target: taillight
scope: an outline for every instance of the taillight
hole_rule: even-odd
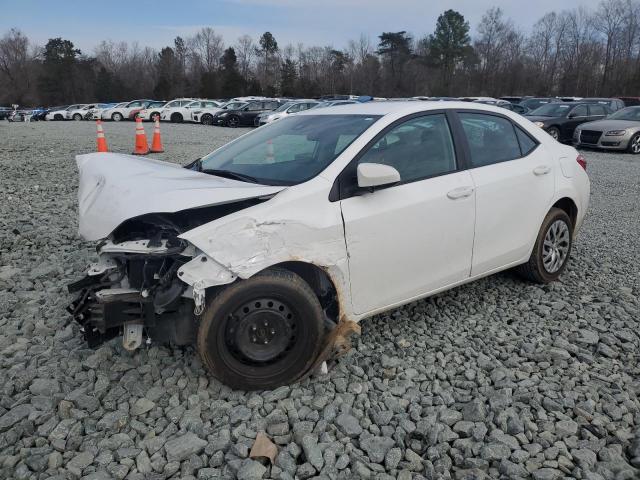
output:
[[[587,169],[587,164],[586,160],[583,155],[579,154],[576,159],[578,164],[586,171]]]

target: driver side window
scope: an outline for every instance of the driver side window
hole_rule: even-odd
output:
[[[413,118],[400,124],[390,130],[381,138],[360,158],[358,163],[378,163],[393,166],[400,174],[402,184],[456,171],[456,160],[452,137],[445,114],[434,114]]]
[[[581,105],[577,106],[572,110],[571,115],[574,117],[581,117],[588,116],[588,112],[587,107],[586,105]]]

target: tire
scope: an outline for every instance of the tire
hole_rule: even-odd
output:
[[[560,132],[558,128],[556,127],[549,127],[546,131],[549,135],[557,141],[560,141]]]
[[[82,115],[80,114],[74,114],[73,116],[73,120],[76,121],[81,121],[82,119]]]
[[[201,123],[204,125],[213,125],[213,116],[209,114],[204,114],[201,118]]]
[[[234,114],[227,119],[226,124],[229,127],[234,128],[238,127],[240,123],[240,118]]]
[[[557,280],[565,269],[570,256],[573,240],[573,226],[570,218],[565,211],[554,207],[549,211],[541,225],[532,253],[528,262],[515,268],[517,272],[526,279],[537,283],[546,284]]]
[[[54,120],[60,121],[65,119],[64,118],[61,114],[58,114],[54,115]]]
[[[272,270],[233,284],[220,292],[210,300],[202,316],[197,339],[197,348],[204,364],[211,373],[223,383],[235,389],[250,390],[272,389],[298,380],[311,368],[321,349],[324,329],[323,314],[318,298],[304,280],[294,273],[283,270]]]
[[[635,155],[640,154],[640,132],[633,135],[633,136],[630,140],[627,149],[628,152]]]
[[[182,123],[183,121],[183,116],[179,113],[175,113],[171,115],[170,119],[172,123]]]
[[[123,116],[121,113],[117,112],[116,112],[112,114],[111,119],[116,122],[122,121],[123,120]]]
[[[155,122],[157,117],[158,121],[160,118],[160,114],[157,112],[153,112],[150,116],[150,121]]]

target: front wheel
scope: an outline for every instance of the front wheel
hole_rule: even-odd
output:
[[[82,115],[80,114],[74,114],[73,116],[73,120],[76,121],[81,121],[82,119]]]
[[[517,268],[518,273],[526,279],[538,283],[546,284],[557,280],[566,267],[572,247],[572,236],[573,228],[571,220],[565,211],[558,208],[552,208],[544,219],[534,246],[533,251],[528,262]]]
[[[160,120],[160,114],[156,112],[153,112],[150,116],[150,120],[154,122],[157,120]]]
[[[636,133],[631,139],[629,142],[628,149],[629,153],[636,154],[640,154],[640,133]]]
[[[228,127],[234,128],[238,127],[240,123],[240,118],[234,115],[233,115],[226,122]]]
[[[117,112],[113,114],[111,118],[113,119],[111,120],[118,122],[122,120],[123,119],[123,115],[120,113]]]
[[[560,132],[558,128],[554,127],[551,127],[546,130],[549,135],[557,141],[559,141],[560,136]]]
[[[201,117],[201,123],[205,125],[213,125],[213,116],[209,114],[206,114]]]
[[[306,282],[296,274],[285,270],[275,270],[265,272],[227,287],[210,300],[202,317],[198,333],[198,350],[204,364],[215,377],[225,384],[235,389],[250,390],[270,389],[297,381],[310,369],[318,356],[322,345],[324,326],[322,309],[317,297]]]
[[[183,121],[183,116],[179,113],[174,113],[170,118],[172,123],[182,123]]]

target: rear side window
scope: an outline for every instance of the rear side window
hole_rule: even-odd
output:
[[[579,105],[573,109],[570,115],[574,117],[581,117],[588,116],[587,106],[585,105]]]
[[[606,114],[606,110],[604,106],[600,105],[592,105],[589,107],[592,116],[605,116]]]
[[[527,134],[520,128],[516,126],[515,129],[517,138],[520,145],[521,153],[523,157],[528,155],[530,153],[536,148],[538,144]]]
[[[491,115],[471,113],[460,113],[459,115],[469,146],[472,166],[475,168],[520,158],[522,155],[515,129],[511,121],[501,117]]]

